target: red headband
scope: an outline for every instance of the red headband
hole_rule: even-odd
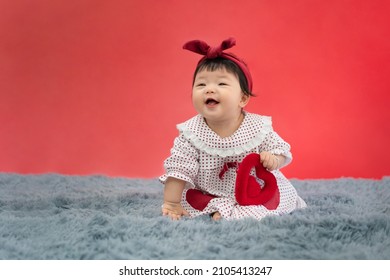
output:
[[[233,47],[236,43],[235,38],[228,38],[222,42],[219,46],[214,47],[210,47],[208,44],[203,41],[197,40],[193,40],[188,42],[184,44],[183,49],[185,49],[205,56],[198,62],[198,64],[205,59],[212,59],[218,57],[224,58],[230,60],[236,64],[243,72],[246,78],[248,86],[249,91],[252,91],[252,78],[248,68],[244,62],[233,54],[224,52],[222,51]]]

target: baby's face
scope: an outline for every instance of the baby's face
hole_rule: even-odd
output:
[[[218,121],[227,121],[231,118],[235,118],[241,114],[242,108],[246,105],[248,98],[243,93],[240,86],[238,78],[235,74],[228,72],[224,69],[217,69],[219,70],[212,71],[204,70],[197,73],[193,87],[192,98],[195,109],[207,120]]]

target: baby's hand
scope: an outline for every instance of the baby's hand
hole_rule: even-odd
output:
[[[271,171],[275,170],[279,168],[279,160],[276,156],[271,153],[266,151],[262,151],[261,153],[260,151],[260,162],[262,163],[263,167],[270,171]]]
[[[165,201],[162,207],[162,214],[169,217],[173,220],[178,220],[183,216],[189,216],[188,212],[184,209],[180,203],[176,203],[168,202]]]

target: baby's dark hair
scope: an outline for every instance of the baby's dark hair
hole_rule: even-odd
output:
[[[247,96],[256,96],[248,89],[248,83],[246,77],[241,69],[237,64],[230,60],[225,58],[219,57],[214,58],[207,58],[200,61],[195,70],[193,77],[193,84],[194,84],[197,73],[204,70],[211,71],[219,70],[224,69],[228,72],[233,74],[237,76],[239,81],[240,86],[243,93]]]

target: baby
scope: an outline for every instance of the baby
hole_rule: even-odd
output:
[[[298,208],[302,208],[307,205],[298,195],[295,189],[279,170],[291,162],[290,146],[273,129],[270,117],[250,113],[244,110],[252,95],[252,78],[246,64],[235,55],[223,51],[235,45],[235,39],[229,38],[216,47],[210,47],[205,42],[197,40],[187,42],[183,48],[203,55],[196,68],[193,79],[192,101],[198,115],[177,126],[180,133],[174,142],[171,154],[164,162],[166,172],[159,180],[165,184],[162,214],[176,221],[183,216],[195,217],[206,214],[211,215],[214,220],[224,219],[229,220],[245,218],[254,218],[259,220],[266,216],[287,214]],[[245,178],[250,177],[256,180],[238,179],[238,175],[244,171],[240,166],[249,155],[258,157],[258,164],[265,168],[272,178],[271,182],[257,176],[256,168],[250,170]],[[257,184],[257,194],[266,189],[268,184],[274,184],[274,190],[268,193],[267,199],[259,199],[254,203],[243,203],[252,200],[238,199],[246,196],[241,193],[250,180],[252,187]]]

